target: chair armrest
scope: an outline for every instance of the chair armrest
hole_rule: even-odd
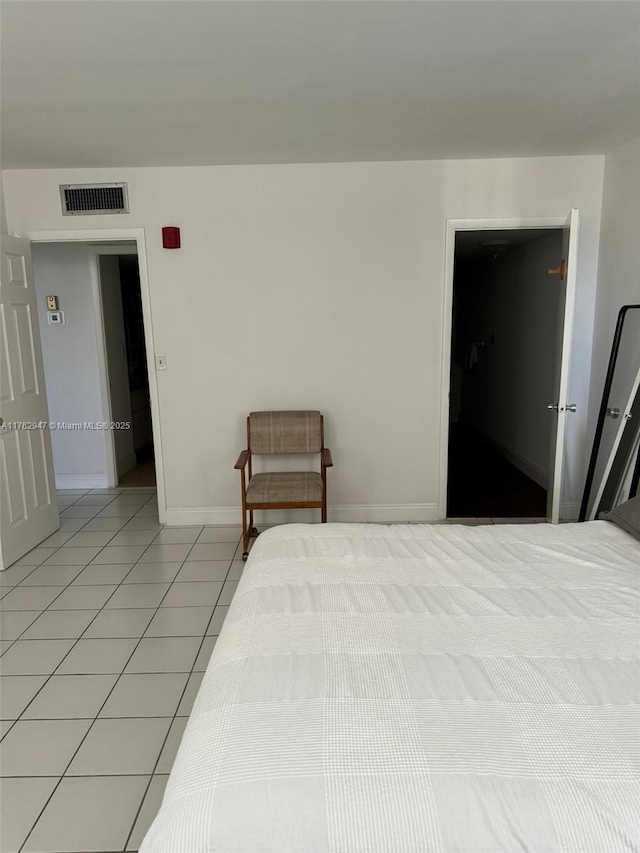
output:
[[[248,461],[250,453],[248,449],[244,449],[240,454],[235,464],[234,469],[243,469],[246,465]]]
[[[322,467],[333,467],[333,462],[331,452],[329,448],[322,448]]]

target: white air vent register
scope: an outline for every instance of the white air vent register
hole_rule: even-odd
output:
[[[129,212],[127,188],[127,183],[61,185],[60,189],[63,215],[123,214]]]

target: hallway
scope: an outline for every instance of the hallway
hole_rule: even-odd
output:
[[[450,430],[447,517],[460,518],[472,517],[479,518],[543,518],[546,513],[547,492],[498,453],[479,432],[459,424],[451,424]]]

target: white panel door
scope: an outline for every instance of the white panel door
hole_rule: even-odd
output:
[[[550,411],[555,420],[555,428],[552,428],[551,453],[547,499],[547,520],[553,523],[559,523],[561,508],[566,426],[566,418],[572,416],[567,407],[571,405],[568,399],[569,374],[577,274],[577,259],[580,217],[578,209],[572,209],[563,231],[562,257],[558,282],[560,288],[559,313],[556,346],[556,365],[553,400],[549,402]]]
[[[0,423],[0,569],[5,569],[59,528],[44,375],[29,241],[2,235],[0,262]]]

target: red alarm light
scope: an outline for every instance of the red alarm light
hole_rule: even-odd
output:
[[[162,228],[162,244],[164,249],[177,249],[181,247],[180,235],[180,231],[179,227],[173,226],[167,226]]]

